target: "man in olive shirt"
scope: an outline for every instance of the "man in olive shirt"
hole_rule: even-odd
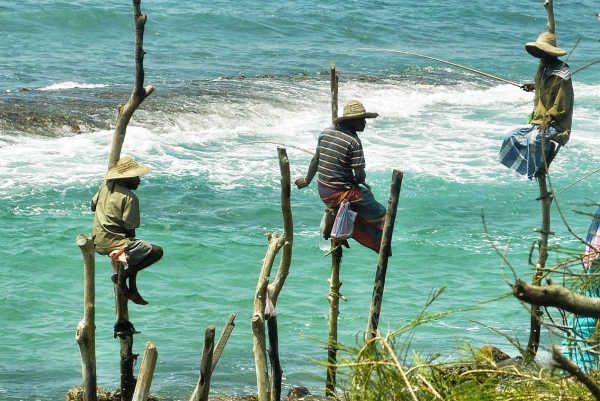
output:
[[[138,198],[132,191],[138,188],[141,181],[140,176],[148,171],[149,167],[139,164],[130,157],[122,157],[119,162],[106,173],[104,180],[91,203],[91,208],[95,213],[93,232],[96,252],[103,255],[109,255],[116,260],[120,254],[124,255],[128,266],[124,273],[125,277],[129,282],[129,287],[119,289],[136,304],[143,305],[147,304],[138,291],[136,283],[137,272],[157,262],[163,255],[162,247],[135,238],[135,230],[140,224],[140,211]],[[116,285],[118,277],[115,273],[111,278]]]
[[[543,32],[535,42],[526,43],[526,50],[533,56],[540,59],[538,70],[535,76],[535,83],[529,83],[522,86],[525,91],[535,91],[534,102],[534,108],[529,126],[509,131],[504,140],[499,155],[499,161],[507,167],[529,178],[538,177],[546,174],[548,166],[556,154],[555,144],[564,145],[569,141],[572,123],[574,96],[571,75],[569,66],[557,58],[568,53],[564,50],[556,47],[556,39],[554,34],[549,32]]]

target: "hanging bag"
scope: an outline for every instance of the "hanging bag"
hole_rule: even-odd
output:
[[[347,200],[343,200],[337,213],[333,226],[331,233],[331,238],[338,240],[344,240],[350,238],[353,232],[354,227],[354,223],[357,213],[352,211],[350,208],[350,204]]]

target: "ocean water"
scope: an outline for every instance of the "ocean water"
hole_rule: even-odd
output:
[[[433,290],[448,288],[430,307],[431,313],[479,306],[420,327],[410,346],[417,352],[455,358],[458,344],[495,345],[516,356],[517,351],[487,325],[526,344],[530,322],[526,309],[511,297],[489,302],[510,291],[507,281],[530,278],[529,253],[541,221],[538,184],[516,176],[497,162],[497,153],[505,131],[525,123],[534,96],[512,85],[433,60],[378,49],[417,53],[461,64],[519,84],[530,81],[538,63],[523,48],[547,28],[543,1],[348,1],[342,5],[313,1],[142,1],[142,12],[148,16],[144,39],[146,83],[157,87],[130,121],[122,153],[152,167],[137,192],[141,202],[142,224],[137,235],[165,248],[164,259],[138,275],[139,289],[150,305],[129,307],[130,319],[138,331],[133,351],[142,355],[146,341],[154,342],[159,353],[151,393],[176,400],[189,399],[197,380],[205,327],[215,325],[219,336],[230,313],[236,313],[236,326],[211,381],[212,395],[256,393],[250,322],[254,292],[267,246],[266,233],[282,231],[277,146],[286,148],[293,179],[305,175],[319,132],[330,123],[329,64],[335,62],[340,79],[340,110],[349,99],[358,99],[381,117],[369,121],[362,138],[367,162],[367,181],[385,205],[394,168],[404,173],[380,322],[385,333],[419,316]],[[0,366],[0,400],[61,400],[69,387],[81,383],[81,359],[74,332],[83,315],[83,260],[74,240],[79,233],[90,233],[93,217],[88,205],[106,170],[118,104],[128,101],[134,78],[132,5],[125,1],[25,1],[0,3]],[[600,54],[600,26],[596,1],[555,1],[558,45],[568,50],[576,99],[572,137],[551,166],[551,183],[559,194],[552,213],[553,250],[548,263],[554,264],[584,249],[566,227],[584,237],[600,194],[594,171],[599,168],[600,64],[589,66]],[[305,190],[291,189],[295,241],[290,272],[277,304],[284,389],[302,385],[319,395],[324,387],[325,371],[317,362],[326,360],[330,260],[319,248],[318,228],[323,208],[314,184]],[[378,255],[352,241],[342,260],[342,295],[338,340],[347,345],[359,344],[366,326]],[[109,258],[96,257],[96,341],[98,384],[112,391],[119,385],[119,343],[113,339],[114,307]],[[514,274],[501,260],[487,239],[481,216],[494,243],[507,252]],[[543,332],[541,355],[557,340]]]

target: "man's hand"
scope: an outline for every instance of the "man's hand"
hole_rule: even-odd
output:
[[[538,129],[539,132],[545,133],[550,128],[553,117],[549,115],[545,117],[543,121],[540,125]]]
[[[527,92],[530,92],[535,91],[535,83],[524,83],[520,88]]]
[[[296,180],[295,183],[298,189],[301,189],[307,187],[309,184],[306,179],[306,178],[303,177]]]

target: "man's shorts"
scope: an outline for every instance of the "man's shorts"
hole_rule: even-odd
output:
[[[137,265],[151,253],[152,248],[152,244],[142,240],[133,238],[135,239],[128,239],[128,242],[124,249],[127,257],[128,265]]]

